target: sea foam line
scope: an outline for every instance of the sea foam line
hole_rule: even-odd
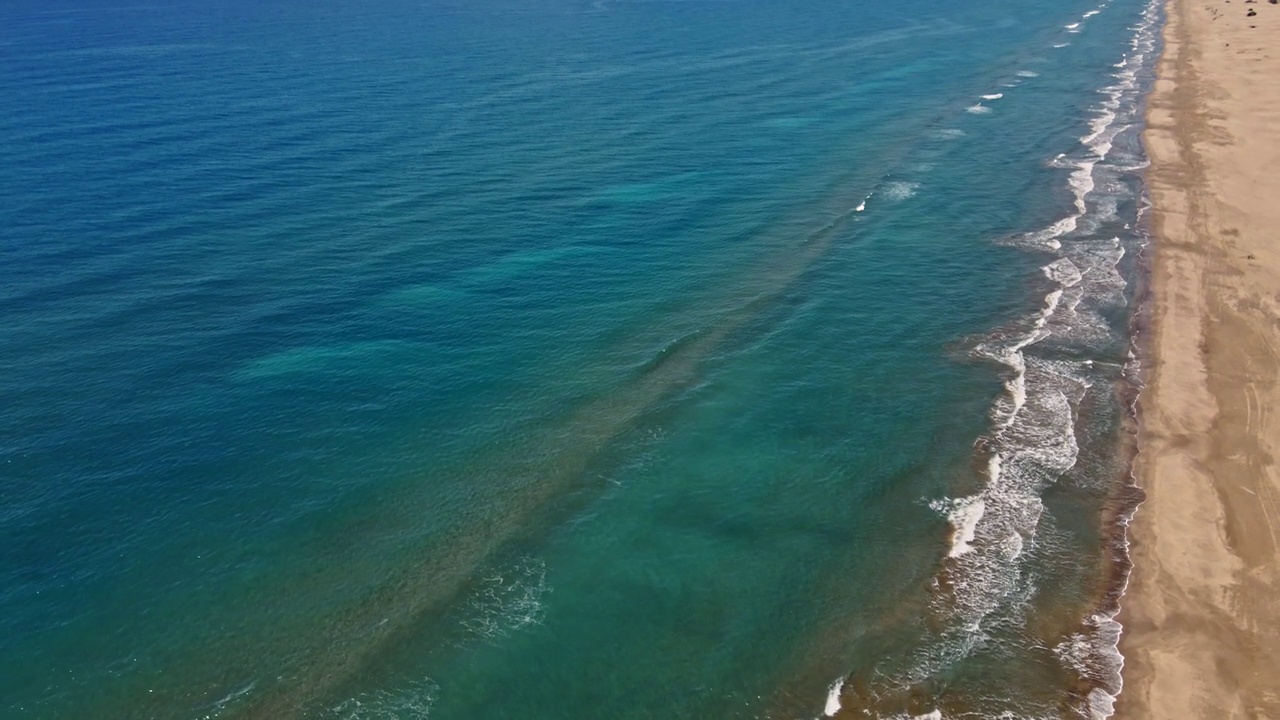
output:
[[[1054,360],[1026,354],[1026,349],[1054,335],[1090,337],[1089,333],[1105,331],[1106,325],[1092,306],[1123,301],[1124,280],[1117,268],[1125,250],[1118,238],[1089,238],[1094,214],[1113,212],[1099,192],[1099,167],[1108,167],[1108,173],[1133,173],[1145,163],[1113,158],[1116,137],[1140,123],[1141,77],[1151,68],[1161,18],[1159,0],[1150,0],[1123,59],[1116,64],[1115,82],[1099,91],[1104,96],[1079,141],[1087,152],[1077,159],[1061,155],[1052,164],[1071,169],[1067,182],[1073,196],[1073,212],[1044,228],[1018,237],[1013,244],[1055,255],[1041,270],[1052,287],[1044,296],[1041,308],[1014,327],[980,342],[972,353],[1005,367],[1004,391],[991,408],[991,430],[978,443],[978,452],[986,457],[981,489],[967,497],[931,501],[930,506],[946,517],[953,529],[943,571],[953,588],[939,596],[940,610],[950,625],[916,653],[915,667],[896,681],[907,687],[966,656],[984,641],[983,623],[1006,602],[1027,601],[1036,590],[1021,575],[1022,558],[1033,548],[1044,507],[1040,493],[1075,464],[1079,451],[1075,407],[1089,387],[1093,359]],[[1113,607],[1084,618],[1085,631],[1063,641],[1054,650],[1060,661],[1094,685],[1079,710],[1093,720],[1109,718],[1120,690],[1123,659],[1117,648],[1121,629]],[[829,686],[823,716],[838,714],[844,679]],[[938,710],[916,718],[943,719]],[[1021,71],[1019,77],[1037,77],[1035,72]]]
[[[1028,541],[1033,543],[1043,506],[1040,499],[1041,488],[1074,465],[1079,449],[1075,435],[1074,405],[1089,385],[1084,372],[1094,361],[1055,361],[1028,358],[1024,350],[1057,332],[1076,332],[1075,326],[1088,330],[1086,292],[1093,303],[1123,292],[1124,281],[1116,268],[1125,251],[1118,239],[1074,241],[1070,252],[1064,251],[1061,239],[1092,228],[1082,227],[1091,217],[1091,197],[1098,188],[1098,167],[1112,156],[1117,136],[1139,121],[1141,74],[1150,69],[1150,59],[1157,46],[1160,15],[1158,0],[1150,1],[1114,77],[1117,82],[1099,90],[1105,96],[1080,141],[1088,153],[1075,161],[1059,155],[1054,164],[1072,169],[1067,182],[1073,196],[1073,212],[1044,229],[1020,236],[1014,244],[1058,255],[1041,270],[1054,287],[1044,298],[1042,308],[1023,322],[1021,330],[996,335],[975,347],[974,354],[1000,363],[1006,368],[1005,391],[992,407],[992,431],[979,445],[988,454],[983,489],[969,497],[931,503],[954,527],[947,560],[956,578],[953,617],[977,634],[985,618],[1013,591],[1018,580],[1018,561]],[[1095,684],[1081,710],[1094,719],[1108,718],[1113,712],[1123,660],[1117,648],[1121,629],[1113,609],[1087,618],[1088,632],[1074,636],[1055,649],[1061,660]]]
[[[1094,615],[1095,627],[1093,650],[1093,665],[1102,665],[1106,671],[1103,681],[1089,693],[1087,711],[1091,720],[1105,720],[1113,715],[1115,702],[1123,688],[1123,668],[1126,660],[1118,647],[1124,626],[1116,619],[1120,609],[1120,601],[1128,587],[1130,576],[1126,567],[1117,590],[1115,607],[1102,614]],[[1148,69],[1147,58],[1155,54],[1159,41],[1159,31],[1163,20],[1160,0],[1150,0],[1131,42],[1131,53],[1125,58],[1118,74],[1121,87],[1127,90],[1138,90],[1138,77],[1143,70]],[[1134,505],[1118,519],[1122,559],[1127,563],[1130,555],[1129,525],[1138,506]],[[1135,341],[1131,339],[1125,375],[1134,383],[1138,374],[1139,361]],[[1140,217],[1150,205],[1144,191],[1139,210]]]

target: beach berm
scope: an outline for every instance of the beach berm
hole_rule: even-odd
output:
[[[1165,53],[1151,100],[1145,141],[1152,161],[1149,178],[1154,214],[1153,325],[1150,378],[1142,399],[1143,425],[1138,477],[1148,497],[1131,526],[1133,573],[1124,606],[1125,687],[1116,711],[1121,718],[1280,718],[1280,570],[1276,564],[1280,519],[1280,476],[1273,461],[1280,443],[1278,369],[1280,365],[1280,107],[1280,9],[1270,4],[1196,0],[1170,0]]]

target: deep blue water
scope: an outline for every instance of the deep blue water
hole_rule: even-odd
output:
[[[1106,596],[1113,582],[1108,527],[1125,473],[1123,404],[1142,212],[1139,123],[1159,19],[1143,0],[972,0],[911,6],[865,0],[518,0],[123,4],[60,0],[0,6],[0,695],[4,718],[813,718],[843,706],[844,717],[1072,717],[1104,714],[1116,686]]]

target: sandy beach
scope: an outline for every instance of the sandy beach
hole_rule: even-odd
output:
[[[1150,104],[1145,140],[1152,160],[1149,177],[1154,213],[1153,310],[1148,383],[1141,400],[1142,426],[1137,478],[1148,495],[1131,524],[1133,571],[1123,605],[1124,688],[1116,709],[1119,718],[1280,718],[1280,570],[1276,563],[1280,534],[1280,476],[1273,461],[1280,444],[1280,320],[1280,7],[1265,0],[1169,0],[1165,52]]]

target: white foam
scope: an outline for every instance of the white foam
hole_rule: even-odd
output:
[[[244,685],[233,690],[223,697],[214,703],[215,713],[220,713],[226,709],[228,705],[251,692],[257,686],[257,680],[253,680]]]
[[[987,114],[992,112],[991,108],[978,103],[965,109],[966,111],[973,114]]]
[[[1109,693],[1099,687],[1095,687],[1089,693],[1087,697],[1089,715],[1091,720],[1105,720],[1113,715],[1114,713],[1117,696]]]
[[[1118,307],[1126,304],[1125,291],[1129,284],[1119,272],[1119,264],[1126,253],[1117,236],[1105,239],[1084,240],[1073,243],[1071,249],[1071,261],[1081,269],[1081,282],[1094,306],[1099,307]]]
[[[1024,547],[1024,542],[1020,534],[1015,531],[1006,536],[1004,543],[1008,549],[1008,556],[1015,559],[1021,555]]]
[[[1042,268],[1042,272],[1051,280],[1058,283],[1065,288],[1078,284],[1083,279],[1079,269],[1069,258],[1060,258]]]
[[[1062,285],[1045,295],[1043,308],[1025,321],[1019,329],[995,335],[975,349],[975,353],[1006,365],[1005,393],[992,405],[993,428],[983,445],[990,449],[985,486],[976,496],[951,503],[948,515],[956,529],[949,556],[957,567],[950,611],[969,633],[980,633],[983,621],[1018,589],[1029,592],[1018,568],[1027,543],[1035,539],[1043,507],[1040,497],[1043,488],[1074,466],[1079,450],[1075,434],[1075,406],[1089,384],[1071,363],[1026,356],[1024,349],[1050,336],[1049,322],[1061,308],[1066,286]],[[1045,275],[1078,284],[1078,272],[1070,261],[1050,263]]]
[[[907,199],[914,196],[921,185],[917,182],[895,181],[886,184],[882,191],[883,196],[888,200],[895,201],[899,201]]]
[[[1090,123],[1091,132],[1081,138],[1081,142],[1095,151],[1100,156],[1105,156],[1110,147],[1110,142],[1095,145],[1103,138],[1104,134],[1112,125],[1117,117],[1115,111],[1109,107],[1104,106],[1102,110]]]
[[[1024,78],[1034,78],[1039,77],[1040,74],[1036,72],[1027,70],[1017,71],[1016,76]]]
[[[824,717],[833,717],[841,708],[840,696],[843,685],[844,679],[842,678],[837,680],[830,686],[823,713]]]
[[[1089,123],[1089,131],[1079,139],[1090,151],[1088,158],[1070,159],[1061,154],[1052,161],[1051,165],[1073,169],[1068,181],[1074,196],[1075,213],[1045,229],[1016,238],[1010,244],[1031,247],[1037,246],[1055,251],[1062,249],[1058,238],[1082,229],[1080,223],[1087,213],[1089,196],[1097,189],[1097,170],[1099,163],[1109,159],[1113,151],[1116,137],[1132,125],[1121,123],[1121,106],[1137,97],[1138,86],[1136,73],[1139,68],[1126,65],[1126,69],[1115,75],[1122,81],[1099,91],[1107,96]],[[1100,200],[1098,217],[1082,230],[1089,231],[1096,229],[1097,221],[1115,213],[1115,202],[1105,197]],[[1129,103],[1128,114],[1136,113],[1136,105]]]
[[[1118,610],[1107,614],[1096,614],[1087,619],[1085,632],[1075,633],[1053,648],[1053,652],[1063,664],[1081,676],[1099,684],[1088,695],[1088,712],[1090,720],[1102,720],[1114,713],[1114,704],[1122,686],[1121,675],[1124,662],[1117,648],[1122,628],[1114,619]]]
[[[1003,98],[1003,93],[995,93],[991,94],[982,95],[981,99],[990,101],[993,100],[997,100]]]
[[[548,590],[545,577],[546,569],[543,561],[532,558],[523,558],[480,581],[478,589],[468,602],[468,617],[462,625],[474,636],[484,640],[494,640],[542,621],[544,613],[542,597]]]
[[[438,694],[439,686],[428,678],[410,683],[406,686],[395,691],[379,690],[352,697],[324,711],[322,717],[326,720],[385,720],[389,718],[412,718],[424,720],[430,716]]]
[[[946,516],[953,529],[951,547],[948,552],[948,557],[958,557],[972,550],[977,527],[985,511],[985,501],[979,496],[935,502],[930,504],[933,508]],[[994,455],[991,461],[999,462]]]
[[[1081,23],[1077,22],[1076,23],[1072,23],[1065,26],[1065,29],[1072,30],[1078,29]]]
[[[1063,43],[1058,43],[1053,45],[1053,48],[1058,49],[1067,47],[1072,43],[1066,42],[1061,42]]]

